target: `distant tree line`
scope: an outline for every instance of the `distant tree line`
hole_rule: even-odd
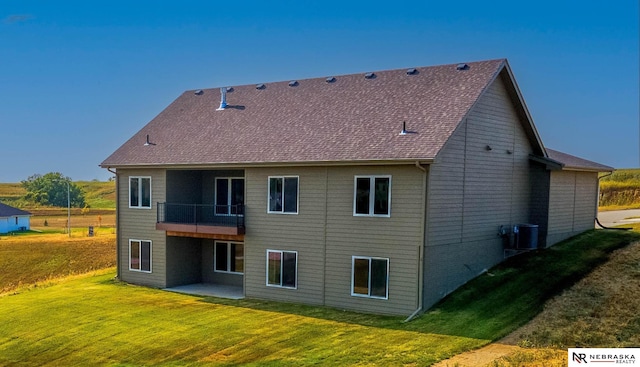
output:
[[[44,175],[36,174],[31,176],[25,180],[21,181],[22,187],[26,190],[25,199],[43,205],[48,205],[60,207],[67,207],[69,198],[70,207],[86,207],[84,194],[80,188],[69,179],[71,178],[63,176],[60,172],[52,172]]]

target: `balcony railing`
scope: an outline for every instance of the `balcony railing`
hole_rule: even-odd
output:
[[[245,222],[244,209],[244,205],[220,205],[198,204],[157,203],[157,223],[179,224],[201,226],[228,227],[234,227],[244,232]]]

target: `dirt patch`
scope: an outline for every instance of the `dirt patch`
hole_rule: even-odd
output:
[[[446,360],[434,364],[433,367],[474,367],[485,366],[498,359],[523,349],[517,346],[498,343],[493,343],[479,349],[463,353]]]

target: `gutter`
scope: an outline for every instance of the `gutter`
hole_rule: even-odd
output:
[[[383,165],[399,165],[416,164],[418,165],[434,163],[435,158],[408,158],[406,159],[366,160],[332,161],[309,161],[269,162],[221,162],[187,163],[152,163],[101,165],[99,166],[107,169],[114,168],[120,168],[153,169],[157,168],[172,169],[208,169],[212,168],[221,169],[227,168],[231,169],[236,168],[240,168],[299,167],[351,166],[368,165],[374,166]],[[424,168],[419,169],[424,170]]]

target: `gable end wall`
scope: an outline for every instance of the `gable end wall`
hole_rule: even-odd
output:
[[[528,223],[530,194],[529,172],[530,168],[529,157],[533,150],[501,78],[497,77],[447,143],[430,169],[427,230],[424,258],[424,286],[423,307],[427,308],[458,287],[504,259],[503,240],[498,234],[501,225],[510,226],[520,223]]]

